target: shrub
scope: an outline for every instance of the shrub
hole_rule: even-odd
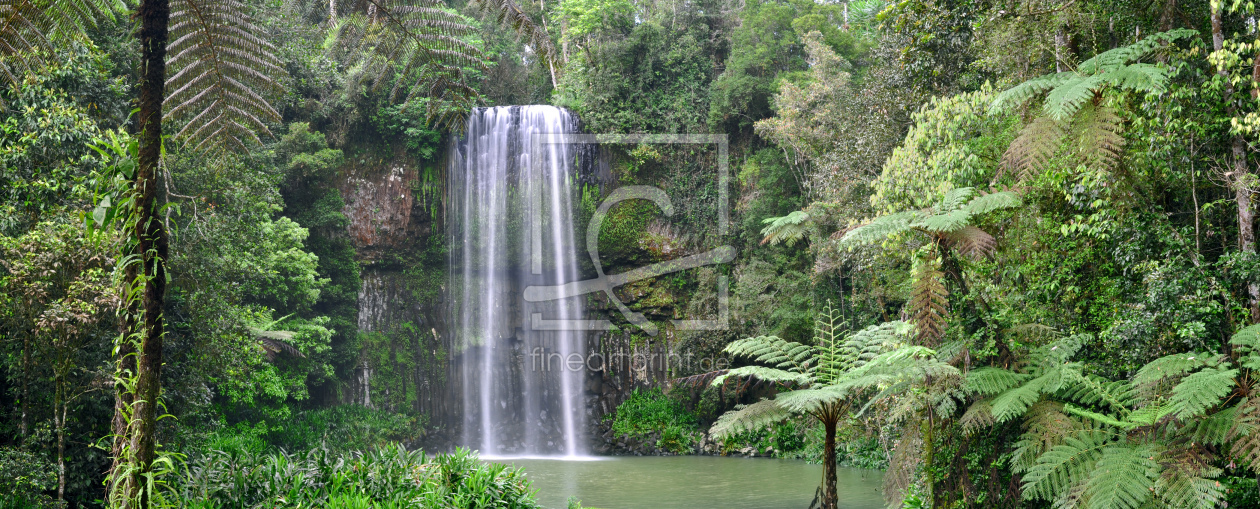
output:
[[[444,508],[448,507],[526,509],[538,508],[528,481],[521,470],[479,461],[475,453],[461,448],[454,453],[430,457],[421,451],[409,451],[395,444],[369,452],[338,454],[321,448],[293,455],[282,451],[268,454],[240,452],[211,451],[190,462],[177,484],[176,490],[184,505],[209,508],[283,507],[396,508]]]
[[[43,507],[51,504],[51,498],[41,494],[56,489],[57,479],[54,465],[40,456],[22,449],[11,447],[0,447],[0,508],[17,507]]]
[[[668,397],[658,389],[654,388],[646,391],[634,390],[629,397],[617,407],[612,428],[616,433],[640,437],[659,432],[657,447],[676,453],[690,452],[697,441],[699,431],[696,417],[680,403]]]

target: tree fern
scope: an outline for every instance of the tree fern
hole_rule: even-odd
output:
[[[280,115],[265,96],[278,96],[281,92],[276,80],[284,74],[272,44],[255,35],[259,31],[246,14],[246,5],[239,0],[172,0],[172,21],[168,46],[167,117],[185,124],[174,136],[178,140],[195,143],[196,149],[207,148],[243,150],[249,145],[262,143],[256,133],[271,133],[267,124],[280,122]]]
[[[1240,366],[1252,370],[1256,370],[1260,371],[1260,324],[1255,324],[1240,330],[1231,337],[1230,343],[1239,355],[1239,362]]]
[[[1059,148],[1066,133],[1065,123],[1048,116],[1041,116],[1036,118],[1025,127],[1004,153],[1001,163],[1003,170],[1013,172],[1018,182],[1025,182],[1043,171],[1049,160],[1053,158]]]
[[[1213,465],[1216,458],[1200,444],[1189,444],[1165,451],[1158,457],[1162,471],[1154,487],[1154,493],[1170,508],[1197,508],[1209,509],[1219,507],[1225,498],[1225,489],[1215,478],[1224,472]]]
[[[1023,493],[1026,499],[1054,500],[1063,494],[1070,492],[1074,486],[1084,484],[1090,477],[1090,473],[1103,455],[1103,451],[1115,442],[1115,435],[1109,431],[1088,429],[1071,433],[1063,437],[1062,442],[1037,457],[1033,465],[1022,475]]]
[[[789,341],[773,336],[759,336],[735,341],[728,345],[723,351],[732,355],[752,358],[755,362],[800,374],[805,374],[809,369],[808,363],[815,353],[811,346]]]
[[[97,19],[102,18],[113,20],[115,15],[125,11],[125,5],[119,0],[0,0],[0,78],[12,86],[20,85],[23,74],[35,72],[46,64],[48,59],[55,55],[56,48],[67,42],[84,38],[87,30],[96,26]]]
[[[1232,391],[1238,370],[1221,367],[1203,369],[1187,376],[1173,389],[1169,401],[1172,413],[1181,419],[1189,419],[1201,416],[1208,410],[1215,407],[1221,403],[1223,398]]]
[[[912,288],[908,308],[915,326],[918,339],[921,344],[934,344],[943,334],[946,325],[948,300],[948,293],[943,284],[943,275],[938,266],[940,260],[935,257],[917,259],[912,271]]]
[[[1159,453],[1153,445],[1134,445],[1121,442],[1106,446],[1102,451],[1101,457],[1091,471],[1081,496],[1085,506],[1092,509],[1138,509],[1149,499],[1154,487],[1157,467],[1154,457]]]
[[[362,0],[370,13],[360,10],[338,19],[326,45],[346,62],[347,67],[357,70],[354,76],[360,82],[367,81],[370,88],[376,90],[395,77],[388,95],[391,100],[399,100],[400,93],[405,92],[402,102],[408,101],[422,92],[428,100],[426,107],[429,119],[437,124],[459,126],[464,111],[475,102],[478,93],[466,83],[464,68],[484,69],[483,54],[461,38],[472,35],[473,29],[460,15],[447,10],[438,0]]]
[[[783,243],[790,247],[807,236],[811,224],[809,214],[804,211],[795,211],[785,216],[768,218],[762,221],[766,226],[761,231],[763,237],[761,244],[777,245]]]
[[[1241,403],[1234,409],[1235,415],[1227,435],[1228,439],[1232,441],[1231,451],[1234,457],[1241,463],[1249,466],[1254,471],[1260,474],[1260,397],[1256,396],[1256,386],[1250,387],[1252,396]]]
[[[550,37],[544,27],[534,22],[520,7],[514,0],[475,0],[471,3],[477,6],[484,12],[492,14],[500,25],[508,25],[523,38],[523,42],[536,54],[546,62],[553,73],[564,67],[563,55],[558,54]]]

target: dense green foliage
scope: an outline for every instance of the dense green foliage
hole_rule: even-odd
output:
[[[680,402],[667,396],[659,389],[642,390],[636,389],[616,408],[611,429],[618,434],[643,437],[651,433],[660,433],[656,444],[660,449],[676,453],[685,453],[692,452],[699,435],[699,427],[695,416]]]
[[[224,21],[248,28],[250,57],[235,63],[267,74],[248,84],[176,73],[216,59],[194,51],[173,55],[169,139],[156,180],[161,221],[171,230],[162,378],[160,444],[188,458],[170,487],[233,507],[273,501],[352,507],[426,500],[446,505],[489,484],[509,503],[531,504],[517,474],[474,465],[467,454],[431,458],[392,447],[442,431],[431,392],[448,374],[441,310],[448,248],[443,234],[446,128],[426,121],[458,115],[474,93],[481,104],[549,103],[573,109],[591,133],[718,133],[730,141],[732,232],[717,236],[715,160],[707,148],[677,145],[606,146],[608,186],[659,185],[675,199],[671,218],[642,201],[613,208],[598,239],[609,274],[726,244],[739,248],[735,262],[634,283],[626,303],[662,327],[665,348],[699,357],[729,356],[735,368],[714,374],[692,365],[666,374],[705,382],[629,393],[610,424],[617,433],[658,436],[661,448],[689,452],[706,426],[728,448],[771,447],[781,456],[887,469],[889,503],[938,507],[1255,507],[1258,502],[1260,264],[1255,243],[1260,73],[1253,4],[1238,1],[752,0],[562,0],[554,2],[442,2],[430,11],[408,11],[413,26],[438,22],[449,54],[435,67],[428,47],[365,2],[231,2]],[[3,47],[0,132],[0,490],[32,492],[34,502],[96,507],[109,458],[119,334],[125,240],[111,211],[136,169],[125,154],[133,143],[140,49],[124,2],[38,38]],[[673,331],[670,320],[712,317],[716,281],[730,283],[731,328],[724,331]],[[397,211],[363,189],[398,168],[411,208]],[[408,316],[374,316],[361,294],[370,290],[406,301]],[[587,182],[582,189],[585,218],[608,190]],[[206,37],[192,25],[180,25],[176,50]],[[229,93],[240,110],[202,116]],[[0,2],[37,21],[36,2]],[[458,76],[447,97],[428,84]],[[218,130],[228,119],[250,128]]]
[[[438,508],[451,507],[524,509],[537,508],[530,485],[520,470],[479,461],[475,454],[463,449],[431,457],[422,452],[409,452],[398,445],[358,452],[339,454],[320,449],[292,454],[281,452],[265,453],[211,450],[190,461],[175,483],[176,497],[182,506],[202,508],[293,507],[324,507],[350,509],[373,507],[390,508]]]

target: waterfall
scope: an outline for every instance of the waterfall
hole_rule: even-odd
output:
[[[579,369],[571,360],[584,359],[585,337],[581,331],[534,330],[533,320],[580,320],[583,310],[580,297],[541,303],[524,302],[523,290],[530,285],[556,285],[579,280],[574,213],[580,194],[575,167],[576,145],[550,143],[535,146],[537,136],[576,132],[576,119],[569,111],[549,106],[515,106],[473,109],[463,138],[454,142],[448,175],[452,290],[452,326],[461,350],[455,354],[461,379],[463,414],[462,444],[486,455],[551,455],[574,456],[585,455],[584,361]]]

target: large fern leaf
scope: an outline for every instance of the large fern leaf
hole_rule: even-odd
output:
[[[1043,172],[1048,162],[1057,152],[1066,133],[1065,123],[1049,116],[1039,116],[1022,129],[1018,137],[1013,141],[1004,154],[1001,163],[1004,170],[1012,172],[1018,182],[1024,182]]]
[[[1104,448],[1100,457],[1090,474],[1081,497],[1086,502],[1085,506],[1091,509],[1138,509],[1149,499],[1155,483],[1157,472],[1157,465],[1153,458],[1157,455],[1156,447],[1149,445],[1132,445],[1124,443],[1115,443]]]
[[[1005,369],[994,367],[981,367],[968,372],[965,377],[964,391],[970,394],[989,396],[997,394],[1018,386],[1030,379],[1030,375],[1023,373],[1016,373]]]
[[[907,305],[917,332],[917,336],[921,344],[932,345],[943,335],[948,314],[948,294],[943,281],[944,275],[938,267],[939,261],[936,257],[918,260],[912,270],[913,279],[911,297]]]
[[[280,122],[280,115],[266,96],[281,94],[277,80],[284,72],[271,44],[255,34],[260,33],[246,13],[246,6],[241,0],[172,0],[170,39],[168,46],[167,117],[185,125],[173,136],[178,140],[194,143],[195,148],[226,148],[243,151],[248,146],[262,143],[256,133],[270,133],[269,124]]]
[[[710,428],[710,434],[719,438],[745,430],[758,429],[772,423],[777,422],[789,417],[791,413],[772,399],[764,399],[750,405],[736,407],[736,409],[725,413],[718,418]]]
[[[115,15],[125,10],[125,5],[119,0],[62,0],[50,1],[28,0],[0,0],[0,78],[12,86],[20,85],[23,74],[37,71],[54,56],[57,47],[70,41],[85,39],[88,29],[96,26],[97,19],[114,19]]]
[[[916,220],[922,215],[915,211],[909,211],[882,216],[868,223],[849,230],[839,241],[840,245],[854,245],[869,244],[885,240],[889,237],[910,230],[911,222]]]
[[[1220,366],[1199,371],[1185,377],[1178,385],[1174,387],[1169,402],[1173,414],[1180,419],[1187,420],[1202,416],[1210,409],[1215,407],[1221,403],[1223,398],[1230,393],[1234,386],[1238,370]]]
[[[465,111],[477,100],[477,92],[467,83],[464,68],[484,69],[484,54],[462,39],[473,34],[473,28],[458,14],[448,9],[438,0],[363,0],[375,14],[370,17],[361,12],[339,18],[326,45],[352,69],[356,70],[351,77],[361,82],[367,80],[371,89],[378,89],[393,78],[389,96],[393,100],[409,101],[420,94],[427,98],[427,114],[432,123],[460,128]]]
[[[1112,171],[1118,168],[1126,142],[1122,134],[1122,120],[1114,109],[1106,106],[1096,107],[1089,106],[1082,109],[1075,122],[1076,126],[1075,130],[1079,133],[1077,146],[1080,161],[1087,167],[1102,171]]]
[[[1082,485],[1090,478],[1090,473],[1103,455],[1103,451],[1114,442],[1114,434],[1103,430],[1084,430],[1065,436],[1061,443],[1037,457],[1035,462],[1025,473],[1022,478],[1024,498],[1033,499],[1054,500],[1063,494],[1070,492],[1074,486]]]
[[[1233,347],[1240,357],[1239,362],[1242,367],[1253,370],[1260,370],[1260,324],[1255,324],[1247,327],[1240,330],[1231,337],[1230,343]]]
[[[734,341],[723,350],[731,355],[748,357],[758,363],[804,375],[809,371],[808,363],[814,352],[811,346],[789,341],[773,336],[760,336]]]
[[[792,246],[797,242],[805,238],[808,233],[810,215],[804,211],[795,211],[785,216],[768,218],[762,221],[766,226],[760,231],[764,238],[760,244],[776,245],[782,243]]]

